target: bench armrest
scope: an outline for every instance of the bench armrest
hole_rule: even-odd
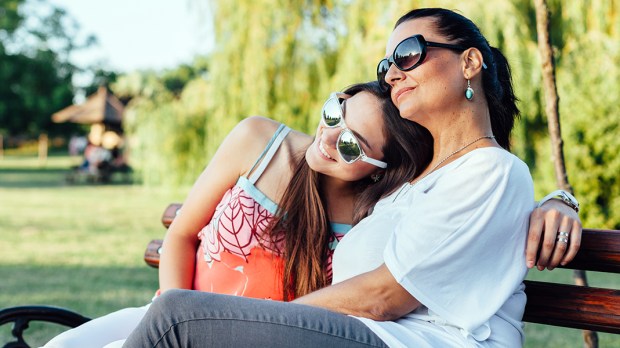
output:
[[[145,251],[144,256],[144,260],[150,267],[158,268],[160,259],[161,252],[161,248],[164,240],[158,239],[154,239],[149,242]]]

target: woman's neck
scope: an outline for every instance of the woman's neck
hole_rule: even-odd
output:
[[[433,159],[426,170],[422,174],[439,168],[455,160],[465,154],[477,148],[492,146],[497,146],[495,140],[489,137],[493,135],[488,108],[484,105],[467,102],[472,105],[465,105],[459,110],[434,118],[437,122],[429,128],[434,140]]]

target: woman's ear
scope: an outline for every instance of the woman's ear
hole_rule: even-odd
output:
[[[462,56],[463,58],[463,74],[466,79],[470,79],[479,74],[483,68],[484,64],[483,57],[480,51],[476,48],[472,47],[464,51]]]

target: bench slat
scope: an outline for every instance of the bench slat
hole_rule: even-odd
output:
[[[161,221],[165,228],[168,228],[178,213],[182,205],[181,203],[172,203],[166,208],[162,216]]]
[[[150,267],[158,268],[159,266],[161,251],[161,247],[164,241],[160,239],[154,239],[149,242],[145,251],[144,256],[144,260]]]
[[[583,229],[582,240],[580,249],[574,260],[565,266],[561,266],[562,268],[615,273],[620,273],[620,231],[616,230]]]
[[[620,334],[620,290],[575,286],[577,285],[560,284],[532,281],[525,281],[528,301],[525,310],[524,321],[543,324],[598,331]]]
[[[620,290],[607,289],[531,281],[525,281],[528,299],[523,320],[527,322],[620,334]],[[573,261],[562,268],[615,273],[620,273],[620,230],[611,230],[583,229],[582,240],[580,249]],[[145,253],[144,260],[152,267],[158,268],[162,241],[158,239],[150,242]],[[163,225],[168,228],[178,213],[182,205],[178,203],[172,203],[166,208],[161,220]]]

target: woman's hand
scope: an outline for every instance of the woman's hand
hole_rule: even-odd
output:
[[[547,269],[552,270],[560,264],[564,265],[572,260],[578,252],[580,246],[582,230],[581,222],[576,211],[571,208],[558,199],[551,199],[538,208],[533,211],[530,217],[530,223],[526,251],[526,259],[527,267],[532,268],[535,264],[539,270]],[[558,238],[560,232],[568,232],[568,243],[564,242]]]

